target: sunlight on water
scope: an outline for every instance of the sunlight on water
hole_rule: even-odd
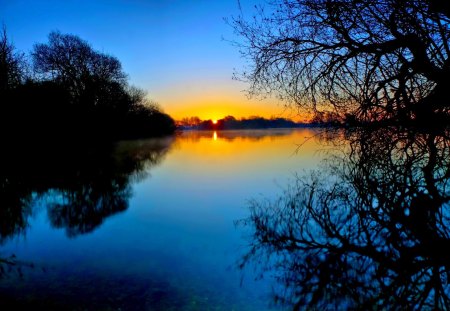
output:
[[[121,169],[130,155],[133,160],[132,170],[115,174],[113,182],[101,183],[101,192],[95,194],[97,183],[88,178],[83,189],[67,192],[65,188],[49,190],[33,201],[32,211],[23,234],[8,236],[1,247],[1,256],[15,255],[21,262],[33,264],[33,268],[24,265],[21,278],[15,272],[0,281],[0,287],[5,296],[38,304],[50,300],[57,307],[68,303],[76,307],[93,306],[97,309],[105,309],[111,306],[127,309],[177,309],[192,310],[212,308],[227,310],[262,310],[270,307],[270,280],[254,281],[255,275],[250,271],[240,271],[235,267],[245,243],[242,237],[246,234],[234,223],[248,215],[247,202],[251,198],[275,197],[297,172],[317,166],[327,148],[319,143],[314,130],[273,130],[206,132],[185,132],[170,140],[145,140],[120,143],[116,150],[114,170]],[[86,201],[69,201],[74,197],[82,198],[81,192]],[[116,202],[121,202],[117,213],[112,207]],[[124,184],[119,192],[115,190],[122,179]],[[105,189],[104,183],[114,188]],[[92,194],[87,202],[88,191]]]

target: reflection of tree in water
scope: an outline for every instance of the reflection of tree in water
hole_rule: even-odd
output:
[[[101,224],[106,217],[127,209],[131,191],[130,184],[134,179],[143,177],[149,168],[160,163],[172,143],[172,139],[155,139],[147,141],[125,142],[116,145],[98,146],[89,146],[79,145],[62,148],[41,149],[31,157],[28,152],[15,150],[3,156],[0,172],[0,217],[0,242],[25,230],[27,226],[27,219],[31,213],[33,204],[39,200],[46,203],[49,218],[52,225],[59,228],[66,228],[68,236],[74,236],[92,231]]]
[[[251,216],[243,222],[254,229],[250,251],[243,259],[242,266],[254,262],[264,265],[263,271],[274,273],[280,285],[276,291],[276,299],[297,309],[304,307],[329,308],[389,308],[402,306],[420,309],[432,308],[445,309],[450,305],[450,255],[447,251],[450,247],[449,179],[450,175],[450,140],[447,131],[436,133],[418,133],[393,129],[349,133],[350,147],[344,151],[344,157],[330,157],[323,170],[313,173],[308,177],[298,178],[297,184],[286,191],[285,195],[275,202],[254,201],[251,205]]]
[[[89,154],[87,158],[83,158],[70,173],[72,177],[61,181],[62,183],[56,186],[56,192],[50,190],[47,200],[47,205],[48,215],[50,222],[54,227],[61,228],[66,228],[67,236],[73,236],[89,232],[93,230],[102,223],[103,219],[109,216],[127,209],[128,205],[128,201],[131,195],[129,180],[130,175],[134,172],[134,165],[123,167],[119,167],[111,154],[106,154],[103,152]]]
[[[31,199],[31,194],[26,187],[22,188],[18,187],[7,178],[1,175],[0,194],[0,244],[5,238],[19,234],[27,227],[29,217],[31,213],[30,203]]]

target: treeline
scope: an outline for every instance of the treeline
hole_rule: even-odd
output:
[[[217,121],[209,120],[202,120],[196,117],[185,118],[178,122],[178,127],[181,129],[208,130],[222,130],[245,129],[258,129],[281,128],[292,128],[308,126],[307,124],[297,123],[291,120],[283,118],[275,118],[267,119],[262,117],[256,116],[248,118],[237,119],[231,115]]]
[[[172,118],[166,114],[155,104],[147,100],[145,92],[129,85],[119,60],[113,56],[94,50],[88,43],[77,36],[58,32],[50,32],[47,43],[35,44],[30,55],[18,52],[9,40],[4,28],[0,40],[0,135],[4,138],[23,138],[35,140],[39,138],[94,139],[109,139],[113,140],[149,136],[159,136],[174,133],[175,124]]]

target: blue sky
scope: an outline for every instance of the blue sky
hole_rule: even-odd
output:
[[[130,83],[146,90],[151,98],[160,104],[165,111],[177,118],[187,116],[198,115],[202,118],[219,118],[231,113],[239,117],[260,114],[266,116],[279,116],[284,110],[275,100],[248,100],[242,91],[247,87],[243,83],[232,80],[233,70],[243,68],[244,63],[235,47],[222,38],[233,40],[237,39],[230,26],[225,23],[224,19],[239,14],[239,4],[237,0],[218,1],[196,0],[187,1],[175,0],[160,1],[144,0],[101,0],[97,1],[53,0],[1,0],[0,5],[0,20],[6,25],[9,37],[17,48],[28,53],[35,42],[46,42],[48,33],[53,30],[75,34],[88,41],[96,49],[116,56],[121,62],[130,79]],[[242,10],[250,15],[255,4],[261,1],[241,0]]]

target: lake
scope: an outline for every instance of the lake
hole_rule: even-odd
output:
[[[41,150],[3,162],[3,188],[0,255],[3,272],[0,281],[0,305],[44,307],[48,310],[66,308],[77,310],[252,310],[278,309],[273,303],[271,291],[273,281],[269,275],[261,279],[258,271],[247,265],[242,271],[236,265],[247,249],[249,233],[238,221],[249,217],[249,201],[277,198],[300,171],[316,168],[329,148],[319,141],[313,128],[269,130],[206,132],[188,131],[172,137],[121,142],[106,151],[80,150],[47,154]]]

